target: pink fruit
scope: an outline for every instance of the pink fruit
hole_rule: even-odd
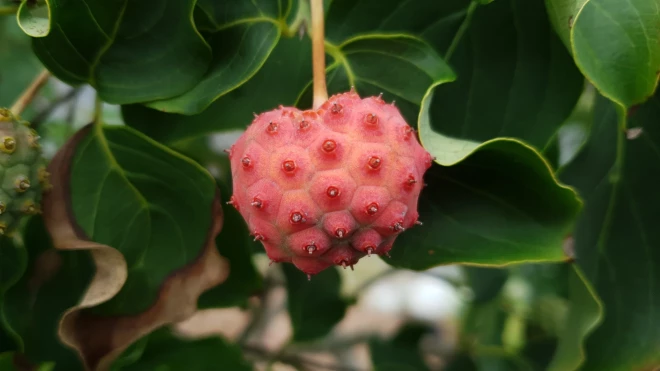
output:
[[[417,208],[419,195],[423,186],[423,176],[432,163],[431,155],[420,145],[414,132],[394,105],[387,104],[379,97],[361,98],[353,90],[330,97],[318,110],[301,110],[291,107],[283,107],[260,114],[231,148],[230,155],[234,193],[229,201],[242,215],[255,239],[260,241],[273,262],[290,262],[309,275],[316,274],[333,265],[352,266],[365,256],[387,254],[399,234],[419,223]]]

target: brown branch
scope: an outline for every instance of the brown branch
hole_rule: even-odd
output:
[[[281,353],[273,353],[263,348],[250,345],[243,345],[242,348],[245,352],[253,354],[263,359],[271,361],[284,363],[301,368],[304,367],[313,367],[331,371],[362,371],[362,369],[352,367],[348,367],[337,364],[326,363],[315,360],[296,354],[280,352]]]
[[[39,91],[45,84],[50,76],[50,72],[47,70],[43,70],[33,81],[17,100],[11,108],[10,111],[16,116],[20,116],[24,110],[31,102]]]
[[[311,32],[312,40],[313,83],[313,108],[318,109],[328,98],[325,71],[325,49],[324,44],[325,40],[324,33],[324,15],[323,0],[310,0],[311,4],[311,14],[312,28]]]

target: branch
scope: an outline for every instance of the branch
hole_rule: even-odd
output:
[[[313,108],[318,109],[324,102],[328,100],[325,71],[324,24],[324,15],[323,0],[311,0],[312,38],[312,51],[313,73]]]
[[[38,92],[45,84],[50,76],[50,72],[47,70],[43,70],[33,81],[13,105],[10,110],[14,115],[18,117],[31,102],[34,98]]]
[[[4,6],[0,7],[0,16],[7,15],[14,15],[18,11],[18,7],[16,6]]]
[[[275,362],[280,362],[301,368],[306,366],[309,367],[313,367],[321,369],[337,371],[363,371],[357,368],[344,366],[336,364],[324,363],[295,354],[287,353],[273,353],[263,348],[250,345],[243,345],[242,349],[246,352],[251,353],[263,359],[266,359]]]
[[[65,94],[52,101],[46,108],[36,114],[33,119],[30,120],[31,125],[35,128],[48,118],[54,110],[58,108],[60,105],[65,103],[76,96],[80,89],[81,88],[74,88]]]

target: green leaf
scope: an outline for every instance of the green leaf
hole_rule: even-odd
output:
[[[198,8],[204,13],[209,24],[204,31],[212,32],[206,38],[213,51],[213,58],[210,66],[203,78],[196,86],[182,95],[173,98],[147,103],[149,107],[166,112],[191,115],[200,113],[216,100],[247,82],[263,65],[277,44],[286,23],[278,14],[277,3],[272,0],[231,5],[206,0],[198,4]],[[286,13],[291,9],[281,9]]]
[[[22,1],[17,13],[17,21],[22,30],[28,35],[35,38],[46,37],[50,31],[50,7],[49,0],[44,0],[45,4],[32,4],[28,1]]]
[[[464,22],[465,30],[460,38],[450,49],[445,57],[458,76],[454,83],[439,86],[435,91],[435,99],[430,109],[433,129],[447,136],[480,142],[499,137],[513,137],[521,139],[540,150],[548,144],[564,121],[568,118],[577,102],[583,89],[583,79],[571,58],[551,28],[543,4],[537,1],[513,0],[509,1],[498,1],[476,7]],[[427,33],[423,35],[434,44],[435,33]]]
[[[128,277],[120,292],[110,300],[93,309],[96,314],[136,314],[147,310],[158,298],[163,282],[176,271],[198,259],[206,245],[213,218],[212,207],[216,192],[216,185],[210,174],[199,165],[128,128],[96,125],[90,127],[77,144],[70,175],[72,216],[87,237],[96,242],[115,247],[124,255],[128,269]]]
[[[641,370],[652,369],[660,363],[660,333],[657,326],[660,303],[657,298],[657,273],[660,268],[660,231],[657,227],[657,213],[660,208],[660,195],[657,191],[657,185],[660,181],[660,127],[657,122],[660,115],[660,95],[656,94],[653,98],[633,112],[629,112],[600,96],[596,103],[594,121],[589,141],[575,160],[562,171],[561,178],[576,187],[585,198],[585,207],[574,233],[574,247],[576,259],[576,272],[583,282],[574,279],[571,286],[571,307],[567,327],[553,366],[556,371],[580,366],[580,370]]]
[[[40,216],[30,218],[25,230],[25,247],[28,259],[25,273],[18,282],[7,291],[0,311],[4,314],[5,324],[16,337],[19,351],[25,354],[29,361],[34,363],[54,361],[57,365],[55,371],[74,371],[83,369],[73,350],[63,345],[57,336],[60,318],[65,311],[79,302],[92,279],[95,270],[93,261],[89,251],[64,251],[54,249],[49,235]]]
[[[264,65],[257,74],[239,88],[230,92],[217,100],[201,113],[193,116],[163,113],[140,105],[122,105],[122,113],[126,124],[161,142],[174,143],[213,132],[243,129],[253,120],[253,112],[261,112],[275,108],[280,104],[292,105],[311,78],[311,47],[309,38],[301,40],[297,38],[281,38]],[[287,73],[282,73],[285,65]]]
[[[325,270],[308,280],[303,273],[291,264],[282,264],[281,266],[285,275],[288,298],[287,305],[293,328],[293,342],[306,342],[316,340],[328,334],[345,315],[347,304],[340,296],[341,284],[340,276],[336,268]]]
[[[27,253],[21,241],[16,241],[15,239],[4,236],[0,236],[0,353],[18,349],[21,343],[20,335],[16,334],[8,323],[4,309],[5,293],[14,285],[18,282],[25,272],[28,258]]]
[[[88,83],[95,87],[103,100],[110,103],[122,104],[169,98],[183,93],[195,86],[205,73],[211,61],[211,49],[197,31],[192,21],[195,0],[173,1],[160,0],[145,2],[122,0],[98,0],[80,1],[50,0],[51,20],[51,31],[47,36],[33,39],[34,52],[48,69],[58,78],[70,84]]]
[[[419,347],[419,343],[422,337],[428,330],[427,328],[414,325],[405,325],[392,340],[386,341],[379,339],[374,339],[369,342],[371,357],[373,365],[375,371],[418,371],[429,370],[422,357],[422,354]]]
[[[563,240],[570,232],[582,204],[574,191],[558,182],[549,166],[538,152],[521,141],[507,138],[495,139],[481,143],[447,137],[432,130],[430,108],[436,98],[432,87],[423,102],[419,123],[419,132],[423,145],[437,160],[433,167],[426,172],[425,181],[429,186],[420,195],[419,207],[420,219],[424,224],[416,232],[410,231],[400,235],[386,262],[394,266],[417,270],[423,270],[442,264],[463,263],[497,265],[531,261],[559,261],[567,259],[561,248]]]
[[[573,56],[582,73],[596,86],[600,93],[621,105],[628,107],[646,101],[655,91],[660,70],[660,45],[657,41],[657,36],[660,32],[660,14],[657,0],[631,0],[627,1],[611,0],[545,0],[549,15],[554,27]]]
[[[282,38],[260,70],[249,81],[217,100],[200,114],[190,116],[158,112],[139,105],[123,105],[123,115],[127,124],[162,142],[171,143],[212,132],[244,129],[253,119],[253,113],[274,109],[279,105],[296,106],[302,109],[310,109],[312,100],[311,81],[311,52],[310,39]],[[326,50],[332,61],[326,70],[329,94],[348,91],[353,85],[361,96],[377,95],[382,92],[384,99],[397,101],[397,105],[408,120],[413,121],[417,116],[420,103],[428,86],[452,72],[434,50],[420,38],[404,34],[380,33],[356,36],[345,40],[338,44],[326,43]]]
[[[252,366],[245,361],[239,347],[218,337],[211,337],[193,340],[176,337],[169,328],[162,328],[149,335],[145,347],[142,351],[139,360],[119,368],[114,368],[118,371],[173,370],[205,371],[211,369],[239,371],[252,371]]]
[[[472,303],[477,304],[489,302],[497,297],[501,291],[509,276],[508,271],[505,269],[500,268],[474,267],[467,266],[463,268],[467,279],[467,283],[475,296],[472,299]]]
[[[39,61],[34,54],[30,46],[29,39],[23,34],[13,18],[0,16],[0,59],[0,107],[10,107],[23,91],[37,75],[42,67]]]

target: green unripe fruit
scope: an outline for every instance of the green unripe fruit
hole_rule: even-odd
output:
[[[43,190],[47,187],[48,177],[46,170],[46,163],[42,156],[41,148],[38,141],[39,137],[26,121],[20,120],[13,115],[8,109],[0,108],[0,235],[10,235],[15,231],[24,217],[41,212],[41,199]]]

